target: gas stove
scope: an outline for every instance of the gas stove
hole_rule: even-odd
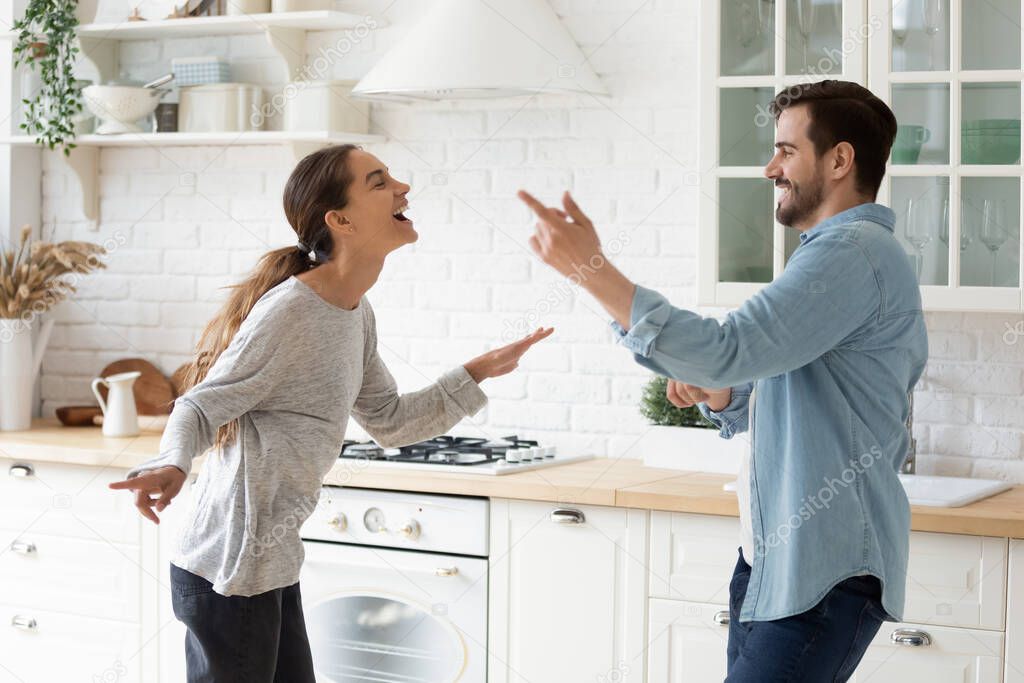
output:
[[[384,448],[371,441],[363,442],[346,440],[340,454],[341,459],[357,460],[373,467],[443,471],[478,474],[499,475],[549,467],[589,459],[594,456],[568,456],[557,453],[554,446],[541,446],[538,441],[522,439],[515,435],[493,440],[482,438],[444,435],[425,441],[397,448]]]

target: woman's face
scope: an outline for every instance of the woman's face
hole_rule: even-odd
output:
[[[408,207],[407,196],[410,186],[391,177],[386,166],[374,156],[361,150],[353,150],[348,156],[347,161],[352,180],[348,192],[348,202],[345,208],[329,212],[326,218],[328,225],[340,231],[341,240],[350,251],[357,250],[363,253],[385,255],[402,246],[416,241],[418,237],[412,222],[401,213]]]

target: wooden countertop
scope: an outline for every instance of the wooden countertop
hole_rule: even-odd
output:
[[[599,458],[551,468],[501,476],[408,470],[389,470],[340,460],[325,478],[325,484],[334,485],[546,501],[562,504],[583,504],[732,516],[738,516],[736,495],[721,488],[733,476],[645,467],[639,460]],[[143,430],[137,438],[104,438],[99,427],[62,427],[56,419],[34,420],[32,430],[0,433],[0,457],[7,458],[129,469],[158,452],[161,428]],[[1008,491],[960,508],[912,507],[912,530],[1024,538],[1024,486],[1016,486]]]

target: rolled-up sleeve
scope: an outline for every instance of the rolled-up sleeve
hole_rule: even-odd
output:
[[[701,414],[719,428],[719,434],[722,438],[729,439],[738,434],[748,430],[749,426],[749,403],[754,383],[747,383],[732,388],[730,403],[720,411],[713,411],[704,403],[696,404]]]
[[[732,387],[799,368],[839,345],[853,341],[851,335],[862,333],[872,316],[877,316],[881,298],[873,267],[858,243],[840,236],[820,235],[797,248],[783,273],[720,322],[671,305],[660,293],[638,286],[632,300],[630,330],[613,323],[621,344],[632,351],[638,364],[666,377],[709,388]]]

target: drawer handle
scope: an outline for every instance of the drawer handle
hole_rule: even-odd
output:
[[[36,546],[33,542],[15,541],[10,544],[10,549],[15,552],[24,555],[34,554],[37,550]]]
[[[27,631],[31,631],[37,629],[37,623],[34,618],[21,615],[16,615],[12,618],[11,623],[12,627]]]
[[[9,475],[13,477],[26,478],[34,476],[34,468],[29,464],[19,464],[10,465],[9,471]]]
[[[582,511],[574,509],[560,508],[552,511],[550,515],[550,520],[555,523],[562,524],[568,524],[577,525],[585,523],[585,516]]]
[[[894,630],[891,635],[890,639],[892,643],[907,646],[917,647],[930,645],[932,641],[930,636],[927,632],[917,629],[904,628]]]
[[[440,567],[435,569],[435,575],[441,577],[450,577],[458,575],[459,571],[458,568],[453,566],[454,567]]]
[[[718,611],[713,615],[713,620],[716,624],[725,626],[729,625],[730,621],[729,612],[725,610]]]

